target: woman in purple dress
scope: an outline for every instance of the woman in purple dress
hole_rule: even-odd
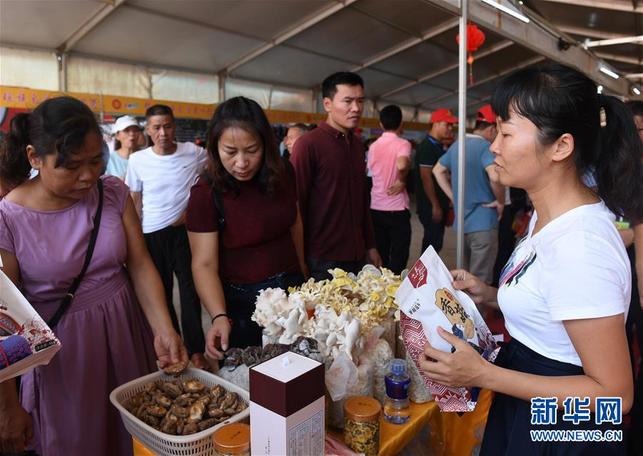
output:
[[[93,113],[81,102],[68,96],[43,101],[31,114],[21,114],[13,119],[5,147],[0,154],[0,175],[20,176],[23,181],[0,202],[0,255],[4,264],[3,270],[20,288],[46,322],[52,317],[83,265],[100,197],[97,183],[101,178],[103,186],[103,205],[99,231],[91,261],[70,306],[54,329],[63,346],[48,365],[39,367],[22,377],[19,401],[14,381],[0,383],[0,452],[18,452],[31,445],[39,455],[124,455],[132,453],[132,443],[108,397],[111,390],[119,385],[155,370],[155,356],[162,365],[187,360],[187,354],[178,335],[174,330],[166,307],[162,283],[145,247],[140,225],[126,186],[116,177],[99,177],[103,166],[100,132]],[[38,177],[28,180],[31,167],[38,171]]]

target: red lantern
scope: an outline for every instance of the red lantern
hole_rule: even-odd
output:
[[[467,47],[468,55],[467,62],[470,66],[469,70],[470,76],[470,83],[473,83],[472,69],[472,65],[474,61],[473,52],[477,51],[484,43],[486,37],[483,31],[478,28],[477,25],[469,23],[467,26]],[[459,45],[460,41],[459,33],[456,37],[456,41]]]

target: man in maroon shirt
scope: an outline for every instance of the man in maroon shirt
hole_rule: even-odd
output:
[[[292,151],[291,161],[295,170],[299,205],[304,224],[305,255],[311,276],[318,280],[330,277],[326,270],[337,267],[353,272],[359,271],[366,261],[381,267],[381,259],[376,249],[369,209],[365,169],[365,155],[362,141],[354,132],[362,117],[364,98],[363,79],[355,73],[341,72],[327,77],[322,84],[323,105],[327,115],[326,121],[320,123],[319,127],[298,139]]]

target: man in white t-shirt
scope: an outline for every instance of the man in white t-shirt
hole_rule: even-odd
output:
[[[177,276],[180,294],[182,334],[192,361],[198,367],[208,367],[203,356],[205,344],[201,321],[201,307],[191,274],[191,254],[185,226],[185,215],[190,189],[207,162],[207,151],[191,143],[176,143],[176,124],[171,108],[164,105],[154,105],[146,111],[147,131],[154,145],[138,152],[130,157],[125,181],[130,188],[135,205],[142,219],[142,227],[147,247],[163,281],[167,303],[175,329],[179,331],[178,319],[173,306],[173,274]]]

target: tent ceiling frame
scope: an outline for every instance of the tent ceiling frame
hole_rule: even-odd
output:
[[[516,70],[530,66],[540,62],[546,59],[542,56],[536,56],[520,63],[517,65],[505,70],[474,82],[474,83],[467,86],[467,90],[492,81],[502,77],[515,71]],[[457,94],[457,89],[446,94],[424,100],[419,104],[424,105],[431,105],[438,101],[448,98]],[[469,98],[475,98],[470,96],[469,96]]]
[[[334,0],[344,3],[345,7],[350,7],[364,15],[404,33],[412,36],[412,38],[379,53],[361,63],[348,61],[345,59],[285,43],[281,41],[270,48],[280,44],[286,48],[295,49],[307,53],[353,65],[350,71],[356,72],[367,68],[379,62],[391,57],[432,38],[453,28],[458,25],[458,18],[446,21],[419,34],[415,33],[388,20],[364,10],[353,4],[356,0]],[[226,67],[222,71],[229,73],[240,66],[247,63],[252,60],[260,54],[258,54],[241,63],[236,62]],[[402,79],[412,79],[407,76],[381,69],[377,69],[376,71]],[[321,21],[321,18],[305,28],[298,31],[299,33]],[[336,8],[333,12],[324,18],[336,13],[345,8]],[[286,38],[290,39],[294,34]],[[436,86],[438,89],[443,87]]]
[[[187,24],[194,25],[211,30],[230,34],[257,41],[265,42],[265,40],[257,36],[245,33],[241,31],[229,29],[224,27],[193,19],[167,13],[142,6],[127,3],[125,6],[130,9],[159,17],[168,19]]]
[[[334,3],[319,10],[318,10],[297,23],[278,33],[271,41],[248,53],[228,65],[222,70],[228,74],[243,65],[277,46],[287,40],[306,30],[327,18],[349,6],[357,0],[334,0]]]
[[[422,83],[458,68],[459,64],[457,62],[432,72],[427,73],[412,81],[387,92],[381,95],[381,97],[387,97],[401,91]],[[478,60],[499,51],[508,47],[514,44],[511,40],[504,40],[477,54],[476,59]]]
[[[553,3],[561,3],[570,6],[577,6],[598,9],[603,9],[608,10],[642,14],[643,12],[643,5],[637,4],[628,0],[544,0],[542,1]]]
[[[422,36],[421,35],[402,26],[398,24],[362,8],[357,4],[353,4],[350,8],[356,11],[379,22],[405,34],[416,37]]]
[[[596,55],[580,46],[572,46],[564,51],[559,51],[560,32],[554,34],[555,26],[544,19],[532,14],[527,13],[532,20],[528,25],[513,17],[488,7],[479,2],[470,2],[469,11],[471,21],[517,43],[536,53],[554,61],[575,67],[614,93],[623,95],[629,92],[628,82],[624,78],[614,79],[599,72],[600,60]],[[458,6],[458,0],[425,0],[438,5],[442,5],[446,8]]]
[[[412,38],[389,48],[377,54],[360,64],[354,67],[349,71],[357,72],[391,57],[426,41],[457,26],[459,20],[455,18],[444,22],[443,22],[425,31],[418,37]]]
[[[356,62],[347,60],[343,58],[321,52],[303,48],[294,45],[288,44],[281,44],[285,48],[296,50],[305,53],[328,59],[333,60],[340,62],[349,66],[356,66],[359,64]],[[413,79],[408,76],[386,70],[382,69],[373,69],[373,71],[398,78],[407,80],[414,81]],[[440,89],[446,89],[442,86],[431,84],[433,86]],[[312,86],[307,88],[312,89]]]
[[[75,45],[120,7],[124,6],[161,15],[165,13],[130,4],[125,0],[103,0],[103,4],[77,29],[55,49],[38,49],[57,53],[90,57],[110,61],[141,65],[150,68],[159,68],[213,75],[223,71],[226,75],[248,62],[279,45],[289,48],[297,48],[284,42],[348,7],[404,31],[410,35],[409,39],[382,51],[361,62],[347,62],[335,56],[328,56],[305,49],[299,49],[304,52],[329,58],[354,66],[353,71],[365,69],[406,50],[450,29],[451,23],[457,23],[457,19],[445,21],[421,33],[410,32],[384,18],[378,17],[354,4],[358,0],[336,0],[299,20],[292,23],[279,32],[268,42],[262,38],[180,17],[166,14],[168,18],[198,25],[252,39],[265,43],[234,61],[221,70],[210,71],[188,67],[173,66],[109,57],[74,51]],[[478,2],[470,2],[469,7],[470,20],[512,41],[552,60],[572,65],[584,72],[613,92],[625,95],[629,91],[627,78],[611,79],[598,72],[602,59],[637,65],[643,65],[637,58],[606,53],[593,53],[580,46],[573,46],[563,52],[558,49],[558,41],[561,36],[569,42],[569,37],[554,30],[601,39],[621,38],[622,35],[563,25],[557,27],[532,13],[528,14],[535,20],[529,24],[525,24],[511,17],[485,7]],[[606,0],[542,0],[547,2],[560,3],[619,11],[643,13],[643,6],[628,1]],[[379,98],[388,96],[426,81],[457,68],[458,64],[448,66],[423,76],[388,92],[374,95]],[[459,14],[459,0],[420,0],[424,3],[451,13]],[[286,88],[311,90],[311,87],[266,80],[241,78],[249,81]],[[496,52],[505,47],[510,46],[513,42],[500,42],[485,51]],[[408,76],[397,75],[383,70],[373,69],[380,73],[387,74],[409,80]],[[3,42],[3,46],[31,48]],[[484,50],[477,57],[484,57]]]
[[[636,36],[627,36],[620,38],[606,39],[594,41],[588,41],[582,44],[588,48],[608,46],[622,44],[628,44],[632,43],[639,44],[643,44],[643,35]]]
[[[643,62],[633,57],[630,57],[617,54],[600,52],[597,52],[596,55],[598,57],[605,60],[610,60],[622,63],[637,65],[643,65]]]
[[[577,35],[587,37],[591,37],[595,38],[606,39],[623,38],[629,35],[617,33],[607,32],[600,30],[589,28],[572,26],[560,24],[556,24],[556,27],[561,31],[567,34]]]
[[[265,40],[259,37],[218,26],[203,22],[191,19],[164,13],[159,11],[136,5],[129,5],[128,3],[127,7],[132,9],[159,17],[163,17],[169,19],[202,27],[212,30],[228,33],[250,39],[264,42]],[[281,42],[281,46],[321,57],[338,61],[349,65],[356,66],[360,65],[356,62],[346,60],[336,56],[330,55],[316,51],[303,48],[293,45]],[[408,79],[410,77],[383,70],[376,70],[383,73],[403,79]],[[228,74],[230,73],[230,64],[225,67],[214,71],[217,74],[221,72]],[[382,21],[381,17],[375,19]]]
[[[75,44],[94,29],[99,24],[123,4],[126,0],[114,0],[105,3],[79,27],[62,43],[57,48],[58,53],[62,54],[71,50]]]
[[[284,38],[275,38],[264,45],[274,44],[271,48],[279,45],[322,57],[339,61],[355,67],[350,71],[358,71],[364,69],[414,46],[430,39],[458,25],[458,18],[444,22],[403,43],[399,44],[379,53],[362,63],[350,61],[333,56],[292,45],[285,44],[284,41],[294,36],[294,34]],[[228,33],[255,40],[265,42],[263,38],[253,35],[195,20],[165,13],[145,7],[127,4],[127,7],[139,11],[149,14],[199,26],[213,30]],[[338,4],[324,10],[328,14],[322,18],[315,14],[314,21],[309,22],[305,28],[300,28],[297,33],[302,32],[324,19],[353,4],[356,0],[335,0]],[[366,11],[353,5],[352,8],[378,21],[409,35],[418,35],[383,18]],[[230,73],[235,69],[260,55],[258,54],[243,63],[239,63],[239,59],[216,72]],[[276,37],[282,37],[289,31],[300,26],[291,24],[287,29],[278,33]],[[377,71],[404,79],[409,79],[409,77],[382,70]],[[256,49],[247,55],[257,51]]]

